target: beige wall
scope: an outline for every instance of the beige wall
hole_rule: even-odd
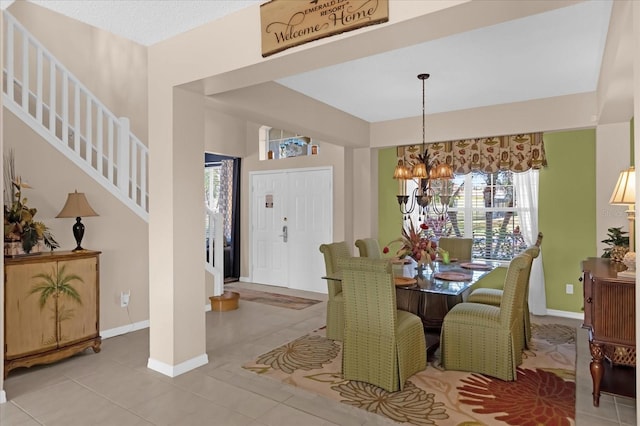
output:
[[[106,330],[148,320],[149,315],[148,280],[148,228],[146,223],[121,203],[108,191],[88,177],[83,171],[73,165],[60,153],[46,142],[9,111],[5,109],[3,124],[4,145],[3,152],[13,149],[15,153],[16,172],[34,188],[25,191],[29,206],[39,209],[35,218],[50,227],[62,250],[72,250],[76,245],[71,231],[75,220],[55,218],[64,205],[68,193],[73,191],[84,192],[89,202],[99,216],[82,219],[86,229],[82,244],[84,248],[101,251],[100,264],[100,330]],[[120,307],[120,292],[131,290],[129,310]]]
[[[51,45],[51,50],[77,72],[120,115],[131,117],[133,130],[144,142],[147,131],[151,152],[150,179],[151,216],[148,235],[137,218],[127,218],[127,213],[108,194],[62,160],[52,148],[39,143],[16,122],[4,131],[6,145],[19,143],[18,168],[36,187],[32,201],[39,206],[39,217],[52,226],[62,245],[73,246],[68,220],[53,218],[70,188],[64,187],[67,182],[76,182],[101,216],[87,219],[86,247],[103,249],[102,328],[127,325],[128,318],[115,299],[121,290],[132,288],[131,311],[133,321],[152,318],[152,349],[159,359],[171,365],[201,352],[201,317],[194,311],[204,298],[202,270],[202,244],[196,234],[201,231],[201,223],[190,211],[187,221],[175,217],[187,205],[200,212],[202,197],[188,191],[183,199],[173,192],[179,187],[198,189],[203,177],[193,172],[201,165],[203,150],[243,157],[242,224],[242,275],[248,274],[248,176],[251,171],[271,169],[275,163],[257,161],[258,127],[267,124],[322,136],[320,157],[283,160],[281,168],[332,166],[334,171],[334,239],[351,241],[374,227],[375,210],[363,208],[376,202],[363,195],[376,187],[375,179],[367,179],[367,171],[377,172],[373,153],[369,159],[358,149],[365,138],[373,148],[414,142],[420,126],[416,118],[366,126],[356,120],[329,120],[335,113],[326,109],[311,120],[309,112],[318,106],[310,102],[290,115],[276,108],[278,123],[270,122],[275,88],[273,83],[243,94],[241,107],[231,107],[230,90],[243,89],[284,76],[487,25],[560,6],[563,2],[504,2],[422,2],[399,0],[393,2],[390,22],[314,42],[262,59],[258,34],[259,6],[254,6],[154,46],[145,51],[66,18],[50,16],[51,12],[22,9],[26,2],[17,2],[9,9]],[[497,107],[491,110],[471,110],[433,116],[428,139],[452,139],[460,137],[532,131],[555,129],[594,127],[599,113],[594,93],[527,104]],[[174,86],[201,80],[204,93],[217,94],[215,110],[205,106],[205,101],[182,93],[180,103],[176,103]],[[201,126],[175,114],[177,104],[189,113],[205,115]],[[180,352],[173,351],[181,333],[197,341]],[[26,162],[29,152],[44,152],[46,161]],[[639,82],[636,78],[634,93],[638,117]],[[180,147],[191,142],[187,153],[179,154]],[[137,293],[151,292],[151,298],[136,297]],[[184,285],[187,291],[177,294]]]
[[[24,26],[72,73],[91,91],[100,99],[102,103],[119,117],[128,117],[134,134],[146,145],[148,140],[147,119],[147,47],[80,22],[26,1],[16,1],[7,9]]]
[[[205,132],[204,149],[207,152],[241,158],[245,156],[247,151],[245,142],[247,139],[246,130],[247,132],[246,120],[236,117],[232,115],[223,113],[209,107],[207,107],[205,113]]]
[[[335,241],[349,240],[346,224],[345,217],[350,216],[343,213],[348,210],[346,192],[349,186],[346,182],[349,173],[345,157],[345,148],[327,142],[314,140],[319,144],[319,155],[313,156],[296,157],[278,160],[259,160],[259,127],[269,123],[247,123],[246,129],[246,155],[242,160],[241,193],[241,277],[250,277],[250,198],[251,194],[250,185],[250,173],[254,171],[279,170],[320,167],[333,167],[333,236]]]
[[[428,115],[426,136],[427,142],[512,134],[541,131],[552,131],[596,127],[596,93],[591,93],[580,94],[464,110]],[[371,124],[371,147],[384,147],[416,143],[421,126],[422,116]]]
[[[4,110],[3,134],[5,141],[2,152],[7,152],[10,147],[15,147],[18,172],[36,187],[29,193],[29,203],[38,209],[37,217],[51,227],[63,250],[76,247],[71,231],[73,220],[53,218],[63,206],[67,193],[76,189],[85,194],[100,217],[83,219],[86,229],[83,246],[103,252],[101,259],[101,330],[110,330],[149,320],[148,275],[148,224],[120,203],[109,193],[30,130],[12,114]],[[147,92],[147,48],[138,44],[27,2],[21,1],[12,4],[7,10],[25,27],[116,115],[129,118],[132,130],[143,143],[147,144],[148,123]],[[131,298],[128,311],[120,307],[120,292],[131,290]]]

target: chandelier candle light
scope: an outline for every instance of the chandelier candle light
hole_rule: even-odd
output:
[[[394,172],[393,178],[398,180],[398,192],[397,199],[401,213],[408,218],[418,204],[421,214],[426,218],[430,211],[437,216],[444,216],[447,211],[451,196],[447,194],[449,180],[453,178],[453,170],[449,164],[430,164],[429,155],[426,145],[426,135],[425,86],[425,80],[429,78],[430,74],[419,74],[418,79],[422,80],[422,151],[418,156],[418,160],[411,169],[405,164],[403,160],[399,160]],[[410,197],[407,193],[406,182],[411,179],[415,179],[418,185]],[[440,192],[436,192],[433,184],[436,180],[440,182]]]

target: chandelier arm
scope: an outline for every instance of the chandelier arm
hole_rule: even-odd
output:
[[[405,215],[409,215],[414,211],[416,203],[416,195],[419,188],[415,188],[412,192],[411,196],[398,196],[398,201],[401,214]],[[407,209],[407,205],[410,198],[411,202]]]

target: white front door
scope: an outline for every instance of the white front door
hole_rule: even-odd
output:
[[[332,169],[310,169],[252,174],[252,269],[252,282],[282,286],[303,290],[326,293],[327,289],[326,284],[321,278],[325,272],[323,256],[319,251],[320,244],[332,241]],[[285,242],[284,231],[285,226],[287,237]]]

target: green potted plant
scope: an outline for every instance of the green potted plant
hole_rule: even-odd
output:
[[[625,255],[629,250],[629,237],[625,235],[628,233],[622,230],[622,227],[612,227],[608,229],[607,239],[601,241],[609,246],[603,251],[602,258],[609,258],[615,262],[622,262]]]
[[[22,190],[30,187],[27,183],[22,181],[21,177],[16,175],[15,170],[14,152],[10,149],[8,157],[5,162],[4,238],[5,246],[5,255],[27,254],[40,251],[39,241],[52,250],[59,247],[59,245],[45,224],[34,219],[38,209],[27,207],[28,198],[22,196]]]

